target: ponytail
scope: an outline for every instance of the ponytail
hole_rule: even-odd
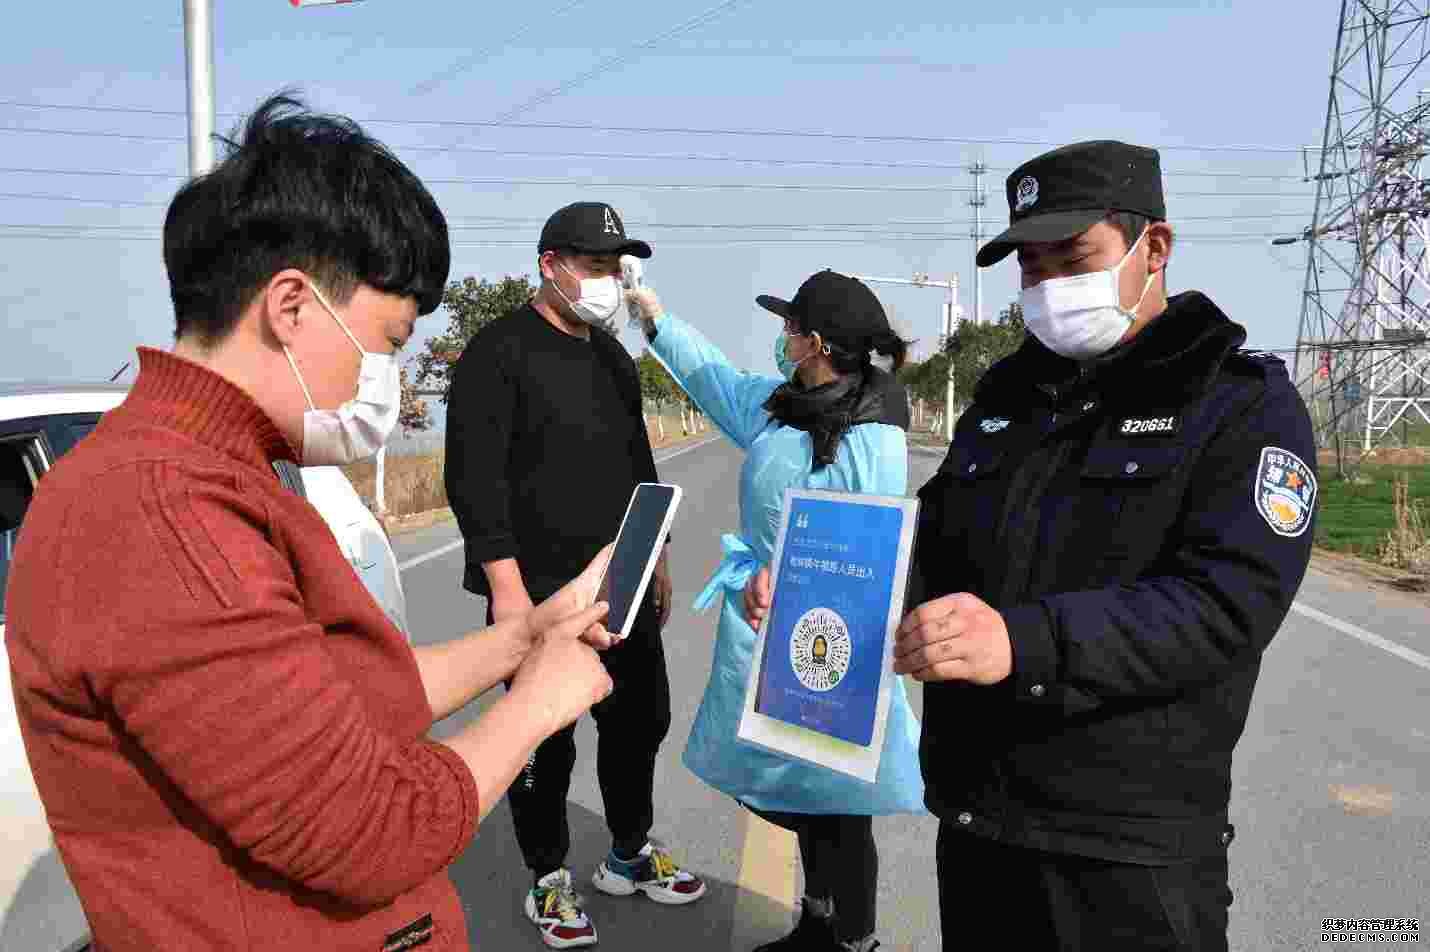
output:
[[[892,370],[896,372],[902,368],[907,359],[908,343],[893,332],[888,332],[874,337],[872,349],[883,356],[891,358],[892,362]]]
[[[840,338],[824,341],[828,349],[831,364],[836,372],[842,375],[854,373],[867,373],[872,365],[871,354],[875,352],[892,360],[891,372],[897,372],[906,362],[909,344],[890,330],[877,335],[857,338]]]

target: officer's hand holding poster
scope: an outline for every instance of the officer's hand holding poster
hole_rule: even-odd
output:
[[[902,617],[918,504],[914,499],[790,489],[786,496],[774,557],[772,602],[757,640],[738,738],[766,749],[873,782],[877,774],[890,703],[894,633]]]

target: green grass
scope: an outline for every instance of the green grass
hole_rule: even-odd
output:
[[[1375,558],[1388,532],[1394,527],[1393,500],[1393,480],[1399,473],[1407,476],[1412,504],[1419,503],[1423,512],[1430,507],[1430,465],[1398,465],[1366,464],[1361,467],[1358,483],[1339,480],[1333,465],[1322,465],[1315,543],[1328,550],[1348,553],[1367,558]]]

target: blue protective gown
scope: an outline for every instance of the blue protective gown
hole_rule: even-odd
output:
[[[902,677],[894,680],[888,728],[875,784],[771,753],[736,739],[757,634],[742,617],[742,590],[758,570],[771,564],[785,490],[791,488],[906,496],[908,463],[906,435],[899,427],[877,422],[854,425],[841,440],[834,463],[815,471],[811,434],[775,421],[762,405],[782,380],[736,369],[699,331],[669,313],[658,319],[650,349],[714,426],[747,454],[740,475],[740,532],[722,536],[724,558],[693,606],[700,612],[724,595],[710,676],[683,755],[683,763],[703,781],[759,810],[788,812],[869,815],[923,812],[924,791],[918,757],[919,726],[910,708]]]

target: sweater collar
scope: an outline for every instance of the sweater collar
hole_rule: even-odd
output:
[[[271,419],[244,390],[212,370],[169,351],[141,346],[138,350],[140,366],[137,378],[119,411],[136,423],[174,430],[203,445],[241,461],[268,469],[278,460],[297,461],[299,455]]]

